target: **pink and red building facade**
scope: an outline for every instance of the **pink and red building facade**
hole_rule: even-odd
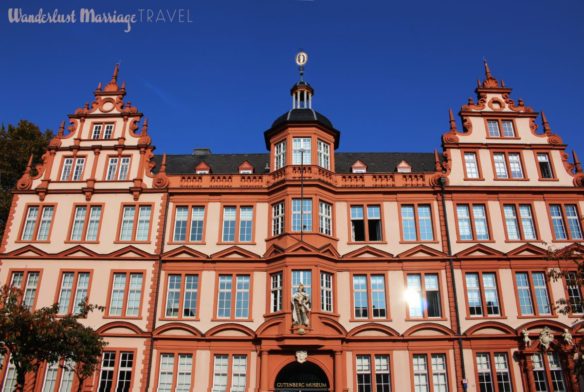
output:
[[[98,371],[83,387],[85,391],[359,391],[580,391],[573,354],[584,333],[583,308],[564,315],[556,309],[556,300],[580,301],[583,290],[569,278],[549,281],[547,274],[554,268],[575,269],[573,264],[547,252],[581,251],[584,174],[576,155],[569,157],[561,137],[553,132],[545,116],[511,97],[511,89],[492,76],[485,63],[485,77],[476,89],[477,98],[460,107],[460,125],[451,112],[449,130],[441,135],[441,153],[338,153],[341,134],[325,116],[312,109],[313,88],[302,80],[292,87],[293,107],[264,131],[266,154],[215,154],[203,148],[184,155],[156,155],[144,115],[126,99],[125,84],[119,84],[117,67],[110,82],[95,89],[93,102],[74,111],[53,139],[36,170],[29,165],[17,185],[0,251],[0,282],[24,289],[24,301],[35,309],[58,302],[61,313],[74,312],[81,299],[106,307],[83,321],[98,330],[108,343]],[[27,380],[27,391],[70,391],[78,385],[73,375],[57,365],[47,364]],[[301,283],[310,299],[309,325],[294,325],[292,298]],[[14,385],[14,369],[8,364],[0,373],[4,391]]]

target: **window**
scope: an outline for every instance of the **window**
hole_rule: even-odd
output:
[[[518,241],[521,240],[536,240],[537,238],[531,206],[528,204],[523,204],[515,205],[507,204],[503,206],[507,236],[508,240]],[[519,209],[519,216],[518,218],[517,211]]]
[[[513,122],[512,120],[489,120],[487,121],[489,137],[496,138],[503,137],[512,138],[516,137]],[[503,132],[501,136],[501,134],[501,128]]]
[[[387,315],[385,280],[385,276],[380,274],[370,275],[353,275],[353,290],[354,316],[356,319],[363,318],[386,318]]]
[[[461,241],[482,241],[489,240],[489,234],[485,204],[476,204],[472,205],[466,204],[460,204],[456,207],[459,238]]]
[[[102,359],[100,375],[98,387],[98,392],[129,392],[132,380],[132,375],[134,359],[134,352],[114,351],[104,351],[102,355]]]
[[[359,392],[391,392],[390,360],[389,355],[373,355],[374,367],[371,366],[372,355],[356,355],[356,362],[357,390]]]
[[[292,231],[312,231],[312,199],[292,199]]]
[[[583,235],[578,210],[576,204],[552,204],[549,206],[555,240],[583,240]]]
[[[177,355],[168,353],[160,354],[159,373],[157,392],[191,392],[191,386],[193,362],[193,358],[192,354],[179,354]]]
[[[320,201],[319,204],[319,227],[320,233],[327,235],[332,235],[332,205],[326,202]]]
[[[298,289],[301,283],[303,286],[305,291],[309,298],[312,304],[312,292],[311,290],[312,286],[311,281],[312,274],[311,270],[292,270],[292,280],[291,295],[293,295]]]
[[[275,170],[282,168],[286,165],[286,141],[278,142],[275,146],[275,164],[274,166]]]
[[[382,241],[381,214],[379,205],[361,206],[363,205],[351,206],[351,238],[353,242],[366,241]]]
[[[38,287],[40,279],[40,271],[13,271],[10,282],[10,286],[21,290],[23,295],[22,298],[22,304],[28,308],[32,308],[36,301]]]
[[[468,312],[471,317],[482,316],[500,316],[501,312],[499,303],[497,281],[496,274],[493,272],[473,272],[471,273],[466,273],[465,278],[468,302]]]
[[[311,138],[293,138],[293,164],[296,165],[304,164],[305,165],[311,165]]]
[[[16,369],[13,363],[7,360],[8,364],[4,381],[3,390],[6,391],[14,391],[17,382],[17,378]]]
[[[112,275],[109,306],[107,316],[132,317],[138,317],[140,313],[141,302],[142,298],[143,280],[143,272],[117,272]]]
[[[430,241],[434,240],[432,219],[431,214],[431,208],[429,204],[421,204],[417,205],[401,205],[402,237],[404,241]]]
[[[68,361],[69,362],[53,363],[47,364],[41,392],[71,392],[72,390],[73,381],[75,377],[74,371],[75,363]]]
[[[88,299],[89,292],[90,272],[67,271],[62,273],[58,304],[58,314],[78,314],[81,310],[80,304]]]
[[[407,289],[406,294],[409,310],[409,316],[413,318],[422,318],[441,317],[441,304],[439,278],[438,274],[407,274]]]
[[[546,276],[545,272],[518,272],[515,274],[516,278],[516,285],[520,308],[520,314],[524,316],[529,315],[539,316],[540,315],[550,315],[552,313],[546,280]]]
[[[323,168],[330,170],[330,145],[324,141],[318,140],[317,144],[318,150],[318,165]]]
[[[277,312],[282,310],[283,298],[283,276],[281,272],[271,274],[271,312]]]
[[[537,153],[537,158],[539,170],[540,178],[543,179],[550,179],[554,178],[554,174],[552,168],[550,158],[548,153]]]
[[[448,392],[447,362],[445,354],[415,354],[412,358],[413,363],[414,383],[414,391]],[[430,356],[431,366],[427,365]]]
[[[476,353],[476,363],[479,392],[512,392],[513,390],[507,353],[499,353]]]
[[[214,354],[213,373],[213,381],[212,392],[245,392],[246,388],[247,374],[247,355],[239,354],[234,355],[222,354]]]
[[[478,165],[477,156],[475,152],[464,152],[464,158],[466,178],[472,179],[476,179],[480,178],[480,174]]]
[[[285,227],[285,206],[284,202],[280,202],[272,205],[272,235],[276,236],[284,233]]]
[[[121,226],[119,237],[119,241],[148,241],[150,232],[151,211],[152,207],[148,205],[127,205],[123,207]]]
[[[81,181],[85,162],[85,157],[67,157],[69,158],[64,158],[63,163],[60,180],[63,181]]]
[[[219,275],[219,284],[217,314],[217,318],[225,318],[248,319],[250,314],[250,275]]]
[[[333,312],[333,274],[326,272],[320,272],[320,286],[321,294],[320,298],[321,300],[321,310],[325,312]]]
[[[567,385],[564,376],[565,373],[560,361],[558,354],[555,352],[548,352],[544,353],[536,352],[531,356],[532,365],[533,367],[534,391],[539,392],[555,391],[562,392],[567,391]],[[548,379],[552,383],[551,387],[548,383]]]
[[[81,205],[75,207],[75,210],[73,220],[73,224],[70,233],[70,241],[81,242],[83,241],[88,242],[97,241],[101,218],[102,206]]]
[[[107,171],[106,178],[107,181],[124,181],[128,179],[129,170],[131,159],[130,157],[110,157],[108,161]]]
[[[194,274],[168,274],[166,298],[165,317],[179,317],[190,318],[197,317],[197,310],[199,283],[199,276]]]
[[[222,242],[251,242],[253,237],[253,207],[249,206],[235,207],[235,206],[223,207],[223,219]],[[239,230],[235,230],[237,226]]]
[[[495,168],[495,177],[498,179],[523,179],[524,177],[522,166],[521,158],[519,153],[513,153],[497,152],[493,153],[493,157]]]
[[[565,279],[566,288],[569,308],[570,313],[584,313],[583,303],[583,299],[581,286],[576,272],[567,272]]]
[[[114,124],[112,123],[99,123],[93,125],[93,129],[91,139],[97,140],[98,139],[111,139],[113,132],[114,128]]]
[[[202,242],[203,240],[205,210],[205,206],[177,206],[175,210],[175,216],[173,236],[173,242]]]
[[[49,205],[35,205],[33,206],[29,206],[27,212],[21,236],[22,241],[48,241],[55,208],[55,206]]]

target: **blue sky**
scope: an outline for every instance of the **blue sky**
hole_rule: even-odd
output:
[[[127,81],[128,99],[148,116],[157,153],[189,153],[194,147],[209,147],[215,152],[264,152],[263,133],[277,116],[290,109],[289,89],[298,77],[293,57],[300,47],[310,55],[305,78],[315,87],[314,107],[327,116],[342,133],[340,151],[431,151],[440,146],[440,136],[448,127],[448,108],[459,109],[473,93],[477,79],[483,76],[482,59],[487,57],[493,74],[514,89],[512,98],[521,98],[536,110],[544,110],[553,129],[584,158],[581,115],[584,104],[584,2],[572,0],[560,1],[456,2],[452,1],[322,0],[157,0],[68,0],[4,0],[0,6],[0,40],[2,93],[0,97],[0,122],[7,124],[26,119],[55,130],[66,115],[90,100],[98,81],[108,82],[115,62],[121,62],[120,79]],[[7,9],[21,6],[25,12],[51,11],[57,7],[62,13],[88,6],[98,11],[137,13],[139,9],[188,9],[193,23],[135,24],[128,34],[121,25],[26,25],[8,24]]]

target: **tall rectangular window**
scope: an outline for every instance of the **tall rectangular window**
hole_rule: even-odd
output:
[[[22,241],[46,241],[48,240],[55,207],[50,205],[41,206],[38,205],[34,206],[29,206],[27,212],[21,237]]]
[[[496,178],[502,179],[506,179],[509,178],[508,173],[506,161],[504,153],[494,153],[493,156],[495,166],[495,170]]]
[[[319,204],[319,229],[320,233],[327,235],[332,235],[332,205],[326,202],[320,201]]]
[[[511,178],[518,179],[524,178],[520,155],[519,153],[509,153],[508,156],[510,170],[511,174]]]
[[[217,354],[214,356],[213,369],[213,379],[212,392],[245,392],[247,385],[247,355],[241,354],[227,355],[229,354]]]
[[[460,204],[456,207],[459,236],[460,240],[471,241],[473,240],[478,241],[489,240],[489,233],[485,205],[481,204],[470,205],[468,204]]]
[[[391,385],[390,366],[390,360],[389,355],[378,355],[373,355],[374,362],[374,366],[371,366],[371,355],[356,355],[356,362],[357,392],[390,392],[392,389]]]
[[[23,305],[31,309],[36,301],[37,295],[37,291],[40,279],[40,271],[13,271],[10,282],[10,286],[20,289],[23,293],[22,300],[21,299]]]
[[[85,163],[85,157],[68,157],[63,160],[63,163],[60,180],[63,181],[80,181],[82,176]]]
[[[554,176],[551,164],[550,157],[548,153],[537,153],[537,158],[539,169],[540,177],[543,179],[550,179],[554,178]]]
[[[140,312],[143,282],[143,273],[139,272],[117,272],[113,273],[110,294],[110,301],[107,313],[109,316],[130,317],[137,317]]]
[[[275,146],[275,162],[274,166],[275,170],[282,168],[286,165],[286,141],[278,142]]]
[[[298,289],[301,283],[303,285],[304,289],[310,300],[310,303],[312,303],[312,270],[292,270],[292,286],[291,295],[293,295]]]
[[[223,207],[223,218],[222,241],[225,242],[251,242],[253,237],[253,207],[249,206],[243,206],[239,207],[231,206]]]
[[[160,359],[157,392],[190,392],[191,388],[191,384],[193,363],[193,358],[192,354],[173,354],[165,353],[160,355]],[[174,358],[178,357],[178,361]]]
[[[576,272],[567,272],[565,276],[565,281],[568,300],[568,304],[570,308],[569,312],[578,314],[584,312],[583,303],[582,289]]]
[[[71,362],[61,362],[59,363],[52,363],[48,364],[46,369],[41,392],[71,392],[73,381],[75,377],[74,371],[75,363]]]
[[[59,293],[58,310],[58,314],[70,314],[68,313],[78,314],[81,310],[81,304],[88,299],[88,292],[90,277],[90,272],[63,272],[61,279],[61,284]]]
[[[119,237],[119,241],[147,241],[150,233],[150,226],[152,207],[148,205],[127,205],[123,207],[121,225]]]
[[[487,122],[489,137],[496,138],[502,137],[509,138],[513,138],[516,136],[513,121],[511,120],[487,120]],[[502,129],[502,134],[500,133]]]
[[[320,298],[321,300],[321,310],[325,312],[333,312],[333,274],[326,272],[320,272],[320,286],[321,294]]]
[[[468,309],[470,317],[483,316],[501,316],[498,294],[497,280],[494,272],[472,272],[465,275],[468,303]]]
[[[425,391],[448,392],[449,388],[448,383],[446,354],[415,354],[412,358],[412,363],[414,378],[414,391]],[[430,366],[428,364],[430,358]]]
[[[550,213],[552,221],[552,225],[554,232],[554,236],[556,240],[579,240],[583,239],[583,235],[579,216],[577,206],[576,204],[550,204]]]
[[[311,148],[311,138],[293,138],[293,165],[299,165],[303,164],[306,165],[311,165],[311,155],[312,157]]]
[[[250,312],[250,275],[219,275],[219,284],[217,312],[217,317],[222,318],[245,319],[249,318]]]
[[[94,124],[91,138],[95,140],[101,138],[101,132],[103,128],[103,124]]]
[[[93,241],[97,241],[97,239],[101,217],[102,207],[100,206],[83,205],[75,207],[73,223],[71,230],[70,240],[76,242],[84,241],[88,242]]]
[[[98,123],[93,125],[93,128],[91,138],[92,139],[96,140],[101,139],[111,139],[114,129],[114,125],[116,124],[110,123]]]
[[[496,178],[501,179],[523,179],[524,177],[520,153],[515,153],[497,152],[493,154],[493,158],[495,166],[495,170]]]
[[[517,205],[511,204],[505,204],[503,207],[507,236],[509,240],[536,240],[537,236],[536,235],[535,226],[532,214],[532,210],[530,204],[521,204]],[[517,211],[519,209],[519,216],[518,218]]]
[[[513,121],[509,120],[502,120],[502,124],[503,134],[504,137],[515,137],[515,133],[513,123]]]
[[[361,205],[353,205],[350,210],[351,218],[351,238],[353,242],[368,241],[381,241],[382,239],[381,210],[379,205],[369,205],[365,206]]]
[[[545,272],[518,272],[515,274],[521,315],[549,315],[552,313],[546,279]]]
[[[272,231],[273,237],[284,233],[285,227],[285,206],[284,202],[278,202],[272,206]]]
[[[429,204],[420,204],[416,205],[401,205],[402,237],[404,241],[430,241],[434,240],[432,219],[431,214],[431,208]]]
[[[407,274],[407,299],[409,310],[409,316],[413,318],[418,318],[422,317],[426,318],[441,317],[441,304],[439,278],[438,274],[424,273],[426,274]]]
[[[568,391],[564,375],[568,373],[563,369],[557,352],[549,351],[545,353],[536,352],[531,357],[533,369],[534,390],[538,392],[557,391]],[[549,385],[548,380],[550,380],[552,385]]]
[[[475,152],[464,152],[464,158],[466,177],[470,179],[475,179],[480,178],[478,165],[477,156]]]
[[[271,283],[271,312],[277,312],[282,310],[283,298],[283,274],[280,272],[272,274],[270,277]]]
[[[374,274],[370,275],[353,275],[353,292],[354,314],[355,318],[387,318],[385,276],[380,274]]]
[[[501,135],[499,126],[499,122],[496,120],[489,120],[487,121],[488,127],[488,132],[490,137],[500,137]]]
[[[317,144],[318,150],[318,165],[323,168],[330,170],[330,145],[324,141],[318,140]]]
[[[102,359],[100,375],[98,387],[98,392],[129,392],[132,380],[132,376],[134,360],[134,352],[114,351],[104,351],[102,355]]]
[[[204,206],[177,206],[175,210],[175,215],[173,235],[173,242],[201,242],[203,239],[205,208]]]
[[[129,170],[131,159],[130,157],[109,157],[106,175],[106,181],[124,181],[128,179]]]
[[[292,230],[297,232],[302,231],[312,231],[312,199],[292,199]]]
[[[191,318],[197,316],[197,310],[199,283],[199,276],[195,274],[170,274],[168,277],[166,297],[166,302],[165,317],[178,317]]]
[[[476,353],[476,362],[478,382],[478,387],[481,392],[512,392],[513,390],[509,367],[508,358],[507,353],[494,352],[496,353]]]

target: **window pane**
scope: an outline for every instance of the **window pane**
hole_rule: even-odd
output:
[[[547,289],[545,273],[541,272],[533,272],[532,275],[533,282],[536,299],[537,306],[539,314],[551,314],[551,310],[549,298]]]
[[[448,386],[446,366],[446,356],[443,354],[432,354],[432,370],[433,388],[434,392],[448,392]]]
[[[371,290],[372,312],[374,318],[382,318],[386,317],[385,285],[385,279],[384,275],[372,275],[370,279],[371,279]]]
[[[99,392],[110,392],[112,389],[115,367],[116,352],[109,352],[105,351],[107,352],[103,352],[99,385]]]
[[[292,231],[312,231],[312,199],[293,199],[292,224]]]
[[[479,178],[478,166],[477,162],[476,155],[475,153],[464,153],[465,166],[466,170],[466,174],[467,178]]]
[[[484,205],[473,205],[472,210],[473,208],[473,213],[475,233],[477,240],[489,240],[489,233],[487,223],[486,211]]]
[[[508,137],[515,137],[514,127],[513,126],[513,122],[509,120],[503,120],[502,123],[503,132],[503,136]]]
[[[365,234],[364,215],[364,211],[363,206],[351,206],[351,213],[352,241],[365,241]]]
[[[83,230],[85,222],[87,208],[84,206],[76,207],[74,217],[73,226],[71,232],[71,241],[81,241],[82,237]]]
[[[181,207],[176,207],[175,218],[174,236],[173,241],[183,241],[186,239],[186,235],[188,215],[188,207]]]
[[[390,360],[388,355],[375,355],[375,362],[376,388],[376,392],[391,392],[390,373]]]
[[[367,209],[368,227],[369,241],[382,241],[381,217],[380,210],[380,206],[368,206]]]
[[[333,274],[325,272],[321,272],[320,276],[321,294],[321,311],[332,312],[333,310],[333,290],[332,286]]]
[[[508,236],[509,240],[519,240],[520,238],[519,228],[517,219],[515,206],[511,205],[505,205],[504,208],[505,222]]]
[[[324,142],[320,140],[318,140],[318,165],[326,169],[330,169],[330,148],[329,144]]]
[[[566,277],[566,282],[570,307],[571,307],[570,311],[573,313],[583,313],[583,303],[582,292],[578,281],[576,272],[569,272]]]
[[[495,273],[483,273],[482,277],[483,279],[484,292],[486,304],[487,312],[488,315],[499,315],[500,313],[498,294],[496,279]]]
[[[520,205],[519,208],[521,220],[522,227],[525,240],[536,240],[536,235],[535,228],[532,215],[531,206],[529,205]]]
[[[41,241],[45,241],[48,239],[49,231],[54,211],[54,207],[50,206],[45,206],[43,209],[40,223],[37,236],[37,240]]]
[[[583,236],[581,226],[580,219],[578,215],[578,211],[576,205],[572,204],[568,204],[570,205],[565,205],[565,208],[568,225],[570,232],[571,239],[583,239]]]
[[[35,301],[38,284],[39,278],[39,272],[29,272],[27,278],[26,284],[24,290],[23,305],[29,308],[31,308]]]
[[[149,230],[150,226],[151,206],[139,206],[139,214],[136,232],[136,241],[144,241],[148,240]]]
[[[28,209],[25,226],[23,230],[22,240],[32,240],[33,236],[34,229],[38,215],[39,207],[33,206],[35,207],[29,207]]]
[[[439,290],[438,275],[434,274],[426,274],[424,277],[425,283],[426,297],[426,301],[427,311],[428,317],[440,317],[441,315],[440,294]]]
[[[236,276],[236,292],[235,315],[236,318],[249,318],[249,300],[250,280],[250,276],[246,275]]]
[[[534,314],[533,304],[530,289],[528,275],[529,274],[521,272],[522,273],[516,273],[516,281],[519,299],[520,305],[521,315],[530,315]]]
[[[414,205],[401,205],[402,228],[403,232],[402,234],[405,241],[414,241],[417,239],[415,222],[414,209]]]
[[[191,388],[192,368],[192,355],[188,354],[179,354],[177,382],[176,383],[176,392],[189,392]]]
[[[280,202],[272,206],[272,227],[273,235],[276,236],[282,234],[284,231],[285,216],[284,209],[284,202]]]
[[[122,225],[120,233],[120,240],[125,241],[130,241],[132,238],[133,227],[134,221],[135,211],[135,207],[131,206],[126,206],[123,210]]]
[[[286,141],[283,141],[275,145],[275,169],[277,170],[285,166],[286,164]]]
[[[90,213],[88,225],[86,235],[86,241],[96,241],[98,233],[102,207],[100,206],[91,206],[90,209]]]
[[[174,359],[174,355],[170,354],[162,354],[160,357],[160,362],[159,379],[157,392],[172,392],[173,379]]]
[[[77,181],[81,180],[82,175],[85,162],[85,158],[77,158],[75,162],[75,167],[73,172],[72,179],[73,181]]]
[[[319,227],[320,233],[327,235],[332,235],[332,205],[328,203],[324,202],[319,202]]]
[[[236,214],[236,207],[224,207],[223,214],[223,242],[231,242],[235,241],[235,236]]]
[[[247,359],[246,355],[233,355],[232,362],[232,369],[231,392],[244,392],[246,388],[247,363]]]
[[[62,274],[62,279],[61,288],[59,298],[59,308],[58,310],[59,314],[65,314],[68,312],[72,293],[74,278],[74,272],[67,272]]]
[[[367,283],[367,279],[366,275],[353,275],[353,284],[354,306],[354,314],[355,318],[368,318],[368,306]]]
[[[65,181],[69,180],[71,174],[73,162],[73,158],[65,158],[63,162],[63,165],[61,177],[61,181]]]
[[[219,275],[219,290],[218,294],[219,298],[218,300],[217,317],[220,318],[229,318],[231,315],[231,306],[232,284],[232,275]]]
[[[421,275],[417,274],[411,274],[407,276],[407,289],[406,296],[409,308],[410,317],[423,317],[422,289],[421,288]]]
[[[305,165],[311,165],[311,138],[293,138],[293,165],[299,165],[303,163]]]
[[[183,317],[196,317],[197,313],[197,307],[198,285],[198,275],[186,275],[185,280],[185,288],[183,304]]]
[[[240,216],[239,239],[240,242],[252,242],[253,211],[253,207],[240,207]]]
[[[357,392],[372,392],[371,377],[371,370],[370,355],[357,355],[356,360],[357,387]]]
[[[495,392],[494,386],[492,378],[490,359],[489,354],[485,353],[479,353],[476,357],[476,361],[478,377],[480,392]]]
[[[493,155],[495,167],[496,177],[504,179],[508,178],[507,166],[506,165],[505,154],[501,153],[495,153]]]
[[[508,363],[507,354],[503,353],[495,353],[494,355],[496,375],[497,379],[497,383],[499,392],[511,392],[513,391],[509,369]]]
[[[457,208],[458,224],[459,232],[459,236],[461,240],[471,240],[473,239],[471,227],[471,223],[469,211],[469,205],[458,205]]]
[[[292,270],[292,295],[297,291],[300,284],[303,284],[306,293],[310,299],[310,302],[312,302],[311,287],[311,282],[312,270]]]
[[[118,158],[110,158],[108,164],[108,168],[106,176],[106,180],[110,181],[115,180],[118,164]]]
[[[424,354],[418,354],[414,355],[412,361],[413,361],[414,383],[414,392],[428,392],[430,391],[428,383],[428,371],[427,356]]]
[[[282,310],[282,273],[276,273],[271,275],[271,306],[272,312],[276,312]]]
[[[523,172],[519,153],[509,153],[508,157],[511,173],[511,177],[514,178],[523,178]]]
[[[90,274],[87,272],[80,272],[77,276],[77,286],[75,292],[73,313],[77,314],[81,312],[81,304],[87,301],[88,297],[88,293]]]
[[[214,355],[214,366],[213,383],[213,387],[212,392],[227,392],[228,370],[228,355]]]
[[[191,214],[191,219],[190,242],[198,242],[202,241],[203,237],[204,216],[205,212],[205,207],[192,207]]]
[[[120,355],[120,359],[118,376],[117,383],[116,392],[129,392],[131,383],[133,363],[133,353],[127,352],[122,352]]]
[[[551,168],[551,164],[547,153],[538,153],[537,155],[540,172],[541,177],[546,179],[553,178],[553,173]]]
[[[120,163],[121,161],[120,168],[118,178],[118,180],[127,180],[128,176],[130,162],[130,158],[128,157],[122,157]]]
[[[142,284],[143,278],[142,273],[131,273],[130,276],[130,281],[128,297],[126,311],[126,316],[138,316],[140,308],[139,310],[141,300]]]
[[[181,282],[181,275],[169,275],[168,279],[167,290],[167,294],[166,309],[165,313],[166,317],[177,317],[179,313],[180,290]]]
[[[483,315],[481,294],[480,292],[479,277],[478,273],[466,273],[466,282],[468,303],[470,316],[479,316]]]
[[[102,125],[100,124],[95,124],[93,128],[92,137],[92,139],[99,139],[101,134]]]
[[[489,136],[494,137],[500,137],[500,135],[499,124],[497,120],[488,120],[488,123],[487,121],[488,126]]]

